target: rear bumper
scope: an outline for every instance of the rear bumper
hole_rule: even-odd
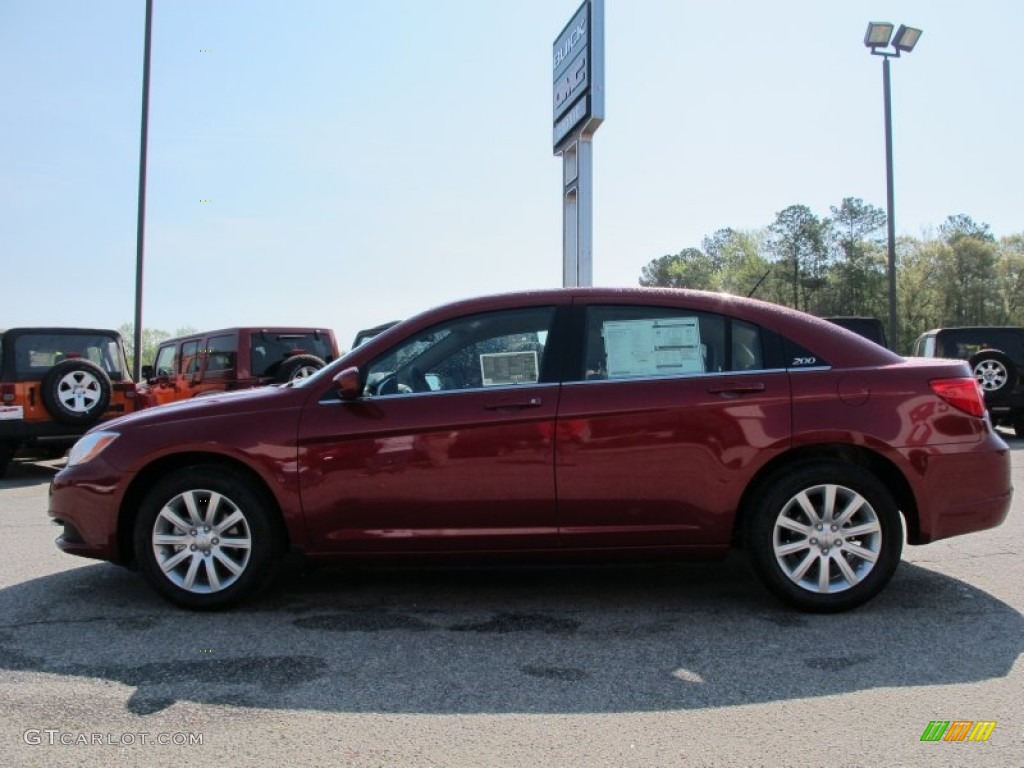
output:
[[[908,539],[911,544],[923,544],[955,536],[994,528],[1004,522],[1010,509],[1013,494],[1010,450],[994,432],[987,436],[983,444],[966,451],[951,446],[951,452],[915,456],[912,463],[921,468],[920,484],[917,492],[919,531]]]

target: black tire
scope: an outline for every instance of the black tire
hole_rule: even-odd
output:
[[[1009,356],[997,350],[985,349],[972,356],[968,361],[973,374],[988,399],[997,399],[1010,393],[1018,382],[1019,374],[1017,367]]]
[[[18,448],[18,443],[11,441],[4,441],[0,443],[0,477],[3,477],[9,464]]]
[[[110,378],[102,368],[88,360],[80,359],[70,359],[59,362],[48,371],[41,382],[41,397],[46,408],[56,421],[71,425],[89,425],[99,420],[110,404],[112,388]]]
[[[1014,412],[1011,417],[1011,423],[1016,437],[1020,439],[1024,439],[1024,413],[1018,412]]]
[[[285,383],[298,379],[305,378],[325,366],[326,362],[317,356],[306,354],[299,354],[284,360],[278,367],[274,378],[276,383]]]
[[[839,462],[823,461],[787,467],[762,486],[751,510],[744,541],[752,567],[769,591],[798,609],[814,612],[837,612],[857,607],[878,594],[893,576],[901,557],[903,534],[898,508],[891,494],[875,476],[861,468]],[[806,510],[808,501],[819,520],[813,520]]]
[[[134,552],[140,569],[151,586],[162,596],[177,606],[193,610],[210,610],[226,608],[253,594],[273,578],[284,547],[273,503],[242,474],[228,468],[202,465],[178,469],[157,482],[142,503],[134,528]],[[219,496],[213,509],[200,513],[215,495]],[[189,504],[197,511],[190,514]]]

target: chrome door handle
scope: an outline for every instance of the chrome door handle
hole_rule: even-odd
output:
[[[539,407],[543,404],[541,397],[530,397],[526,399],[516,399],[510,398],[493,403],[484,405],[485,410],[515,410]]]
[[[733,382],[726,382],[722,384],[710,386],[707,391],[712,394],[726,394],[737,395],[763,392],[765,389],[765,384],[758,382],[745,383]]]

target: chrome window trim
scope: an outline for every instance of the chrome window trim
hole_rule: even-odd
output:
[[[588,379],[565,381],[564,386],[587,384],[604,384],[634,382],[684,380],[686,381],[742,376],[756,376],[760,375],[786,373],[792,370],[812,370],[810,369],[796,369],[774,368],[772,369],[762,369],[739,371],[707,372],[678,375],[625,377],[612,378]]]
[[[318,401],[318,405],[327,405],[347,403],[358,403],[375,402],[416,397],[448,395],[469,393],[496,392],[521,390],[525,388],[540,389],[545,391],[559,388],[562,384],[555,382],[509,385],[501,385],[489,387],[475,387],[459,389],[430,391],[431,392],[413,392],[371,396],[361,396],[354,400],[342,400],[338,398],[324,399],[324,397],[333,394],[330,389]]]

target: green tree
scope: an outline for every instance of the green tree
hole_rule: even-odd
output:
[[[825,227],[820,219],[812,213],[808,207],[803,205],[792,205],[777,214],[776,220],[769,228],[768,248],[782,268],[775,271],[775,277],[788,283],[790,299],[787,303],[791,306],[806,311],[815,311],[812,294],[824,284],[824,270],[827,260],[825,245]]]
[[[900,338],[889,340],[891,348],[902,353],[908,353],[918,335],[943,324],[943,310],[945,295],[940,283],[940,252],[945,246],[941,242],[932,240],[923,242],[909,238],[900,238],[897,243],[897,305],[899,316],[898,321]]]
[[[966,214],[955,214],[947,217],[946,221],[939,227],[940,235],[947,243],[952,244],[957,240],[965,237],[992,242],[996,241],[990,230],[989,225],[984,223],[979,224]]]
[[[945,238],[936,253],[939,268],[938,273],[939,284],[944,293],[942,325],[991,325],[1000,314],[997,285],[996,264],[998,248],[991,236],[976,230],[972,232],[939,228]]]
[[[881,209],[866,203],[861,198],[843,198],[839,207],[831,206],[830,233],[832,245],[840,254],[830,276],[832,302],[827,314],[875,315],[880,317],[887,314],[887,308],[879,305],[879,298],[887,296],[886,275],[887,262],[883,239],[878,234],[888,221],[885,212]]]
[[[652,286],[713,290],[717,288],[717,276],[713,259],[698,248],[686,248],[676,255],[667,255],[651,261],[641,271],[640,286]]]
[[[142,365],[153,364],[157,349],[160,343],[169,338],[175,338],[194,334],[198,331],[191,327],[183,327],[178,329],[172,334],[166,331],[158,329],[144,328],[142,332]],[[134,369],[135,358],[134,341],[134,323],[128,322],[121,325],[118,329],[123,338],[130,371]]]
[[[1015,325],[1024,324],[1024,233],[1001,238],[998,247],[999,253],[996,269],[996,281],[1000,307],[1000,324]]]
[[[765,255],[766,234],[764,230],[756,231],[740,231],[728,228],[719,230],[703,240],[703,249],[718,268],[718,290],[741,296],[749,296],[754,292],[758,297],[767,298],[760,291],[760,283],[772,268],[772,264]]]
[[[642,269],[640,284],[709,289],[758,298],[823,315],[852,314],[884,318],[888,312],[887,257],[882,232],[887,218],[882,210],[859,199],[847,197],[837,206],[830,207],[831,218],[820,219],[805,205],[792,205],[777,214],[776,221],[763,230],[741,231],[725,227],[703,238],[700,248],[688,248],[652,261]],[[977,222],[966,214],[949,215],[936,232],[919,239],[903,235],[896,242],[897,302],[900,337],[889,342],[898,352],[909,353],[917,336],[928,329],[953,325],[1024,325],[1024,232],[996,239],[987,224]]]

